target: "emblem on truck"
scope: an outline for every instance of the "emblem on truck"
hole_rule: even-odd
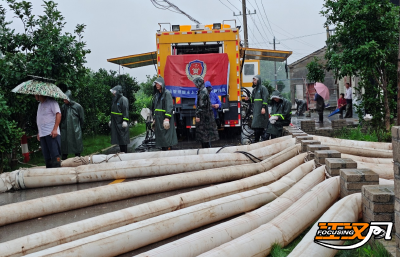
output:
[[[202,61],[198,60],[196,60],[189,62],[186,66],[186,73],[189,80],[192,81],[197,77],[200,77],[204,79],[207,69],[207,68],[206,64]]]

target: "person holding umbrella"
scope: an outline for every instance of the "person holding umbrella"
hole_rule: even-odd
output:
[[[55,81],[55,80],[46,78],[29,75],[32,79],[24,82],[20,84],[11,91],[15,93],[35,95],[35,99],[39,102],[37,113],[37,125],[38,129],[37,140],[40,141],[42,151],[46,164],[46,168],[54,168],[61,167],[61,142],[59,125],[61,120],[61,112],[58,104],[53,98],[68,99],[68,97],[55,85],[48,81]]]
[[[37,123],[38,129],[37,140],[40,141],[41,149],[45,160],[46,168],[56,168],[61,167],[61,141],[60,130],[59,126],[61,119],[61,113],[60,108],[57,102],[53,98],[41,95],[35,96],[35,98],[40,102],[38,106],[37,115]]]
[[[323,123],[323,112],[325,108],[325,104],[324,100],[328,100],[330,97],[329,90],[324,84],[317,82],[315,85],[316,93],[314,99],[317,103],[316,108],[317,111],[319,116],[319,121],[316,122],[318,123]]]

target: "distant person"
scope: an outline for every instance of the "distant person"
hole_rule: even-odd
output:
[[[111,120],[109,123],[111,130],[111,144],[117,144],[120,148],[120,152],[128,153],[127,145],[130,143],[129,132],[129,128],[128,124],[129,120],[129,103],[127,98],[123,96],[122,89],[122,85],[118,85],[113,88],[109,91],[114,95],[111,110]]]
[[[220,127],[221,123],[219,117],[218,110],[221,109],[222,104],[218,96],[212,89],[213,89],[211,84],[209,81],[205,81],[205,86],[209,94],[210,99],[212,108],[213,108],[214,116],[217,126]],[[195,104],[197,107],[197,97],[195,100]]]
[[[56,168],[61,167],[61,143],[60,130],[59,126],[61,119],[61,112],[58,103],[53,98],[45,96],[39,95],[34,97],[40,102],[38,106],[37,115],[37,124],[39,133],[37,135],[37,140],[40,141],[41,149],[45,160],[46,168]]]
[[[267,133],[272,139],[280,137],[283,135],[283,126],[288,126],[291,122],[291,109],[292,105],[290,101],[282,97],[281,93],[276,89],[271,96],[271,115],[267,129]]]
[[[260,75],[255,75],[253,78],[253,85],[252,83],[253,90],[251,96],[251,101],[253,105],[253,118],[252,122],[251,127],[254,131],[255,139],[255,143],[260,141],[260,139],[268,125],[268,101],[269,95],[268,91],[266,87],[262,85]],[[249,101],[248,96],[244,100]]]
[[[315,123],[323,123],[323,112],[325,107],[325,103],[323,97],[322,97],[317,93],[315,93],[314,101],[316,101],[316,109],[318,113],[319,117],[319,120]]]
[[[154,119],[153,123],[155,135],[156,147],[161,147],[162,151],[171,150],[172,146],[177,145],[178,143],[175,126],[173,111],[173,101],[171,93],[165,89],[165,84],[164,80],[160,75],[153,84],[154,88],[154,97],[152,111],[153,111]]]
[[[307,107],[306,101],[304,100],[299,99],[295,99],[295,101],[297,108],[296,112],[298,116],[304,116],[304,112],[306,111]]]
[[[75,154],[75,156],[81,156],[83,149],[83,139],[82,130],[84,123],[84,110],[80,104],[72,100],[72,94],[69,89],[65,94],[69,98],[64,100],[64,104],[61,108],[61,121],[60,125],[61,133],[61,145],[62,161],[68,158],[68,154]]]
[[[342,93],[341,92],[340,97],[338,100],[337,107],[338,105],[339,113],[340,113],[339,118],[343,119],[343,112],[346,108],[346,103],[347,105],[346,99],[344,97],[344,93]]]
[[[346,113],[345,118],[352,118],[353,116],[352,98],[352,89],[349,82],[345,84],[346,89],[346,93],[344,98],[346,99]]]
[[[201,77],[196,77],[193,81],[198,90],[197,93],[197,105],[195,113],[196,119],[196,141],[201,142],[203,148],[211,148],[211,142],[219,140],[219,136],[216,123],[215,121],[210,98],[209,94],[205,86],[204,81]]]

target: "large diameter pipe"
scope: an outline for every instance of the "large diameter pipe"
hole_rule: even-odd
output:
[[[335,256],[337,250],[331,249],[320,245],[316,243],[314,239],[319,228],[318,225],[321,222],[350,222],[348,223],[357,222],[362,216],[362,198],[361,193],[356,193],[345,197],[332,206],[313,226],[291,253],[290,252],[289,257],[297,257],[322,256],[327,257],[331,256]],[[343,245],[344,241],[338,240],[330,240],[328,241],[322,241],[322,242],[331,244],[336,245]]]
[[[144,213],[139,212],[133,207],[132,211],[125,210],[118,214],[107,214],[109,218],[107,223],[103,224],[94,218],[88,219],[86,224],[79,223],[79,225],[70,230],[64,226],[62,234],[57,230],[53,230],[45,236],[30,238],[24,243],[12,244],[18,246],[23,245],[25,252],[31,248],[26,244],[34,242],[32,248],[39,247],[43,244],[52,244],[70,238],[78,237],[92,231],[100,230],[104,231],[123,225],[176,209],[183,208],[186,204],[193,205],[210,199],[214,199],[235,193],[252,189],[268,184],[278,179],[302,163],[306,154],[296,155],[299,147],[295,146],[268,159],[265,163],[195,172],[191,177],[191,173],[181,174],[117,184],[40,198],[23,202],[0,206],[0,224],[4,225],[55,213],[81,208],[97,204],[125,199],[143,195],[189,187],[226,181],[234,176],[244,177],[265,171],[269,171],[241,180],[222,184],[171,197],[166,201],[153,206],[136,207]],[[10,251],[11,255],[22,251],[18,247]],[[3,244],[5,249],[12,246]],[[37,243],[34,238],[39,239]]]
[[[312,170],[314,165],[310,161],[305,169],[296,169],[285,176],[273,184],[252,190],[228,196],[162,215],[115,229],[41,251],[30,255],[31,256],[55,256],[59,257],[66,256],[114,256],[125,253],[184,232],[216,222],[239,214],[253,210],[272,201],[291,187]]]
[[[393,162],[393,157],[389,158],[377,158],[365,157],[354,155],[341,153],[341,158],[349,158],[355,161],[370,163],[383,164],[392,164]]]
[[[234,146],[227,147],[223,148],[219,147],[214,148],[196,149],[181,150],[165,151],[149,152],[139,153],[117,154],[103,155],[93,155],[91,156],[70,158],[62,162],[62,167],[76,167],[81,165],[92,164],[98,164],[110,162],[130,161],[134,160],[155,158],[172,157],[181,157],[191,155],[211,154],[232,153],[236,151],[244,151],[248,152],[256,149],[279,143],[292,138],[291,136],[286,136],[278,138],[248,145]]]
[[[394,180],[390,180],[379,178],[379,185],[394,185]]]
[[[394,167],[393,163],[391,164],[379,164],[373,163],[361,162],[357,161],[357,168],[360,169],[368,169],[378,174],[380,178],[387,179],[394,179],[394,174],[393,169],[394,171]]]
[[[138,257],[194,257],[219,246],[247,233],[272,220],[288,208],[310,190],[325,179],[324,165],[316,169],[304,177],[297,183],[275,200],[253,211],[239,217],[212,227],[190,235],[181,239],[172,242],[138,255]],[[293,174],[299,169],[312,169],[313,161],[310,161],[293,170],[289,175]]]
[[[270,222],[240,237],[198,256],[239,256],[266,256],[270,253],[272,246],[276,243],[282,246],[286,246],[299,235],[319,217],[336,201],[339,196],[340,181],[340,177],[335,177],[326,180],[315,187],[281,214]]]
[[[149,160],[137,160],[120,162],[106,163],[99,165],[87,165],[74,168],[61,168],[50,171],[45,169],[34,169],[20,170],[15,173],[10,173],[4,176],[14,176],[14,179],[1,180],[1,181],[16,180],[12,185],[19,185],[23,184],[25,188],[33,188],[67,184],[82,183],[109,180],[166,175],[201,170],[252,163],[253,161],[241,153],[227,153],[223,154],[210,154],[195,156],[187,156],[183,158],[170,157],[147,159]],[[278,143],[250,151],[249,153],[263,160],[291,146],[295,145],[295,139],[289,139]],[[4,184],[3,188],[0,188],[0,192],[5,192],[12,186]]]
[[[379,158],[393,158],[393,151],[391,150],[387,150],[370,148],[351,146],[339,145],[328,142],[323,142],[324,145],[329,146],[330,150],[336,150],[342,153],[366,157]]]
[[[324,145],[327,143],[344,146],[347,147],[356,147],[367,148],[385,150],[393,150],[392,145],[392,143],[372,142],[361,141],[353,140],[342,139],[329,137],[319,136],[314,136],[313,134],[313,139],[319,141]]]

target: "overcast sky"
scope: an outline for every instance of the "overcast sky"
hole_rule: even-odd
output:
[[[72,32],[76,24],[83,24],[87,25],[84,37],[88,47],[92,52],[87,58],[87,66],[95,70],[101,68],[118,70],[118,66],[107,62],[107,59],[117,57],[148,52],[155,50],[155,35],[159,22],[169,22],[173,24],[195,24],[185,16],[166,10],[161,10],[154,7],[150,0],[57,0],[58,8],[67,21],[66,31]],[[250,47],[259,48],[274,49],[270,43],[274,35],[281,44],[276,45],[278,50],[289,50],[294,52],[288,61],[289,64],[321,48],[325,45],[326,36],[323,24],[325,20],[319,13],[322,7],[324,0],[247,0],[247,6],[253,13],[255,8],[257,13],[248,17],[249,41]],[[241,0],[169,0],[204,25],[221,22],[230,19],[237,18],[237,25],[242,25],[242,16],[234,17],[232,10],[238,13],[242,8]],[[135,69],[121,68],[121,72],[129,73],[140,81],[144,81],[147,75],[155,74],[154,65]],[[31,0],[34,10],[34,14],[42,14],[43,9],[41,0]],[[13,27],[19,30],[23,27],[19,20],[14,19]],[[320,33],[321,34],[295,39],[291,38],[309,35]],[[12,13],[8,12],[8,18],[13,19]],[[5,1],[1,1],[1,5],[5,5]]]

